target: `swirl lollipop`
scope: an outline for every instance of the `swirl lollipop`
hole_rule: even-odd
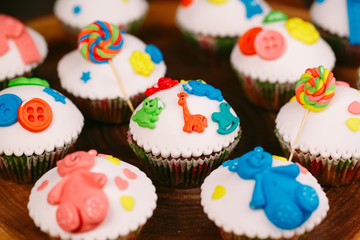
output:
[[[85,59],[93,63],[99,64],[108,63],[111,67],[113,71],[118,82],[120,88],[126,99],[127,97],[126,92],[112,61],[112,58],[116,56],[116,54],[120,52],[122,45],[123,45],[122,36],[118,27],[110,23],[102,21],[97,21],[87,26],[78,34],[78,48]],[[126,100],[132,112],[135,110],[130,100]]]
[[[296,99],[303,107],[307,109],[300,126],[298,133],[293,144],[294,146],[297,142],[300,134],[303,128],[308,115],[310,111],[317,112],[324,110],[327,105],[328,105],[335,94],[336,80],[332,72],[322,66],[317,67],[319,68],[308,68],[305,72],[300,78],[296,84],[295,89]],[[291,162],[295,149],[292,149],[289,159]]]

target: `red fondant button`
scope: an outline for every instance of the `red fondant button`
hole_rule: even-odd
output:
[[[44,130],[49,126],[52,121],[53,114],[50,106],[43,100],[38,98],[34,98],[30,100],[23,102],[20,106],[17,113],[19,122],[22,127],[32,132],[40,132]]]
[[[238,42],[238,46],[241,52],[245,55],[252,55],[256,54],[254,43],[256,37],[262,30],[262,28],[260,27],[255,27],[253,28],[252,28],[246,32],[239,38]]]
[[[284,38],[281,33],[278,32],[273,30],[263,30],[256,36],[254,44],[256,52],[260,57],[267,60],[271,60],[279,58],[284,52],[286,49],[286,42]]]

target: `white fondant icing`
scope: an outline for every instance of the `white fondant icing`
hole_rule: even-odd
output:
[[[340,37],[349,37],[349,26],[347,8],[347,0],[327,0],[319,4],[316,0],[315,0],[310,9],[310,16],[313,22],[317,25],[333,34],[337,35]]]
[[[109,64],[95,64],[84,59],[79,50],[76,49],[66,55],[58,62],[58,73],[60,80],[61,86],[69,92],[78,97],[93,99],[97,100],[107,98],[113,99],[118,97],[125,98],[115,76]],[[163,60],[155,66],[153,72],[147,77],[135,72],[129,60],[130,57],[135,50],[140,50],[143,54],[145,51],[146,44],[137,38],[129,34],[122,34],[124,43],[121,50],[112,60],[123,85],[128,96],[132,96],[144,91],[157,82],[159,78],[164,76],[166,71],[166,66]],[[81,78],[83,72],[90,72],[91,79],[85,83]]]
[[[118,165],[114,165],[103,157],[95,157],[95,166],[89,171],[99,173],[104,173],[107,177],[107,181],[105,185],[102,189],[107,196],[109,205],[108,211],[105,219],[99,226],[90,231],[86,232],[73,234],[65,231],[57,224],[56,217],[56,211],[59,205],[52,205],[48,204],[47,199],[48,194],[53,187],[62,179],[58,174],[56,168],[50,170],[37,181],[31,191],[28,206],[29,214],[37,226],[44,232],[48,233],[52,236],[58,236],[62,239],[70,239],[74,240],[87,239],[115,239],[137,229],[141,225],[145,224],[146,220],[151,217],[156,206],[157,196],[155,192],[155,188],[150,179],[141,171],[136,167],[129,164],[123,161]],[[135,201],[134,207],[131,211],[125,210],[120,201],[121,196],[132,196]],[[114,178],[119,175],[122,179],[126,179],[129,183],[128,188],[121,190],[117,187]],[[122,171],[126,168],[137,174],[137,178],[133,180],[126,177]],[[45,180],[49,181],[48,186],[40,192],[36,190]]]
[[[192,2],[190,6],[185,7],[181,5],[177,8],[176,19],[179,26],[185,30],[191,32],[219,36],[238,36],[244,33],[247,29],[260,24],[265,16],[270,10],[270,8],[264,0],[258,0],[255,2],[259,3],[263,10],[263,14],[257,14],[248,19],[246,16],[246,9],[244,3],[239,0],[229,0],[222,4],[214,4],[207,0],[197,0]]]
[[[33,63],[29,64],[25,64],[23,61],[19,51],[14,41],[10,38],[6,39],[9,45],[9,50],[4,54],[0,56],[0,81],[7,79],[11,79],[17,77],[15,76],[20,76],[38,66],[44,60],[47,55],[48,51],[47,44],[44,38],[37,32],[31,28],[27,27],[28,31],[32,37],[34,42],[36,45],[41,57],[42,58],[40,62]]]
[[[294,141],[300,126],[301,122],[306,111],[297,101],[289,102],[281,108],[276,118],[276,128],[285,141],[291,143],[292,147],[298,148],[303,152],[309,152],[315,156],[319,154],[326,158],[330,157],[334,160],[341,158],[347,159],[352,156],[356,158],[360,158],[360,132],[355,132],[349,129],[345,122],[348,118],[360,116],[352,114],[348,111],[348,106],[354,101],[360,101],[360,93],[355,89],[341,86],[337,86],[335,90],[335,95],[327,107],[322,112],[310,112],[308,116],[303,129],[298,139],[297,145],[293,146]]]
[[[144,128],[139,126],[136,122],[130,119],[129,130],[137,144],[147,152],[151,152],[153,155],[165,157],[172,157],[176,158],[183,157],[188,158],[192,156],[197,157],[203,155],[208,155],[217,152],[226,147],[237,137],[240,127],[238,126],[235,131],[225,135],[221,135],[216,132],[218,128],[218,123],[212,121],[211,116],[213,112],[220,112],[219,106],[221,102],[215,100],[211,100],[204,96],[200,97],[189,93],[186,99],[187,105],[191,114],[200,114],[206,117],[208,126],[203,133],[199,133],[195,132],[189,133],[183,131],[184,122],[183,111],[182,107],[178,105],[178,93],[185,91],[180,83],[171,88],[160,91],[150,96],[150,99],[157,97],[164,103],[165,107],[160,114],[155,129]],[[142,108],[141,103],[133,113]],[[231,108],[231,112],[235,117],[236,113]]]
[[[237,173],[229,171],[227,167],[221,166],[212,172],[205,180],[201,187],[201,203],[207,216],[219,227],[223,229],[227,232],[232,232],[238,235],[245,235],[250,238],[258,238],[265,239],[270,238],[275,239],[290,238],[296,235],[300,235],[311,230],[323,220],[329,208],[328,199],[317,181],[309,172],[305,174],[300,173],[296,179],[303,184],[313,186],[319,197],[319,207],[315,210],[307,221],[297,228],[290,230],[284,230],[277,227],[270,222],[262,209],[252,210],[249,206],[252,196],[255,184],[255,180],[246,180],[239,177]],[[212,195],[217,184],[223,186],[226,190],[226,194],[221,198],[216,200],[212,199]],[[292,163],[273,159],[273,166],[287,165]]]
[[[27,85],[7,88],[1,91],[0,95],[8,93],[14,94],[21,98],[22,102],[34,98],[39,98],[47,102],[52,109],[53,117],[52,121],[48,128],[40,132],[31,132],[23,128],[18,121],[14,124],[6,127],[0,127],[0,154],[13,155],[20,156],[24,154],[26,155],[30,155],[34,154],[39,155],[46,151],[53,151],[55,147],[61,147],[77,138],[81,131],[84,124],[84,119],[81,113],[71,101],[66,97],[66,105],[60,102],[56,102],[52,96],[42,91],[45,87],[41,86]]]
[[[126,1],[118,0],[106,0],[106,2],[101,1],[97,0],[56,0],[54,7],[54,12],[57,17],[63,22],[73,27],[82,28],[91,23],[98,20],[105,21],[112,23],[116,25],[123,25],[127,24],[144,16],[148,9],[148,5],[147,1],[143,0],[130,0]],[[74,14],[73,8],[78,5],[81,9],[78,14]]]
[[[308,67],[317,67],[321,65],[331,70],[335,64],[335,56],[330,46],[321,38],[315,43],[311,45],[302,42],[293,38],[289,33],[285,25],[285,21],[280,22],[261,24],[262,29],[269,29],[277,31],[285,38],[286,44],[286,49],[283,55],[276,59],[272,60],[267,60],[263,59],[258,55],[244,55],[239,49],[237,43],[233,48],[230,59],[233,67],[241,73],[254,79],[258,79],[261,81],[268,81],[274,83],[284,83],[288,82],[295,83]]]

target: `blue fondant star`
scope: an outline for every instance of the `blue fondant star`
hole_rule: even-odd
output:
[[[66,97],[58,92],[50,88],[45,87],[43,90],[43,91],[53,97],[56,102],[60,102],[64,104],[66,104],[66,100],[65,102]]]
[[[76,16],[77,15],[80,14],[81,10],[81,6],[80,5],[76,5],[75,7],[74,5],[73,12]]]
[[[90,74],[90,72],[83,72],[82,75],[81,80],[85,81],[84,82],[84,83],[88,83],[86,82],[91,79]]]

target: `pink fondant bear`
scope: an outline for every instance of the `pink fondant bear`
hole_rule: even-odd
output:
[[[92,172],[88,171],[94,166],[95,161],[94,156],[98,153],[94,150],[90,150],[89,152],[80,151],[68,155],[62,160],[57,163],[57,170],[62,179],[49,193],[47,199],[50,204],[59,205],[56,214],[56,218],[59,225],[63,230],[70,232],[83,232],[91,230],[101,223],[105,219],[108,209],[108,201],[106,196],[102,189],[106,183],[107,179],[105,174]]]

